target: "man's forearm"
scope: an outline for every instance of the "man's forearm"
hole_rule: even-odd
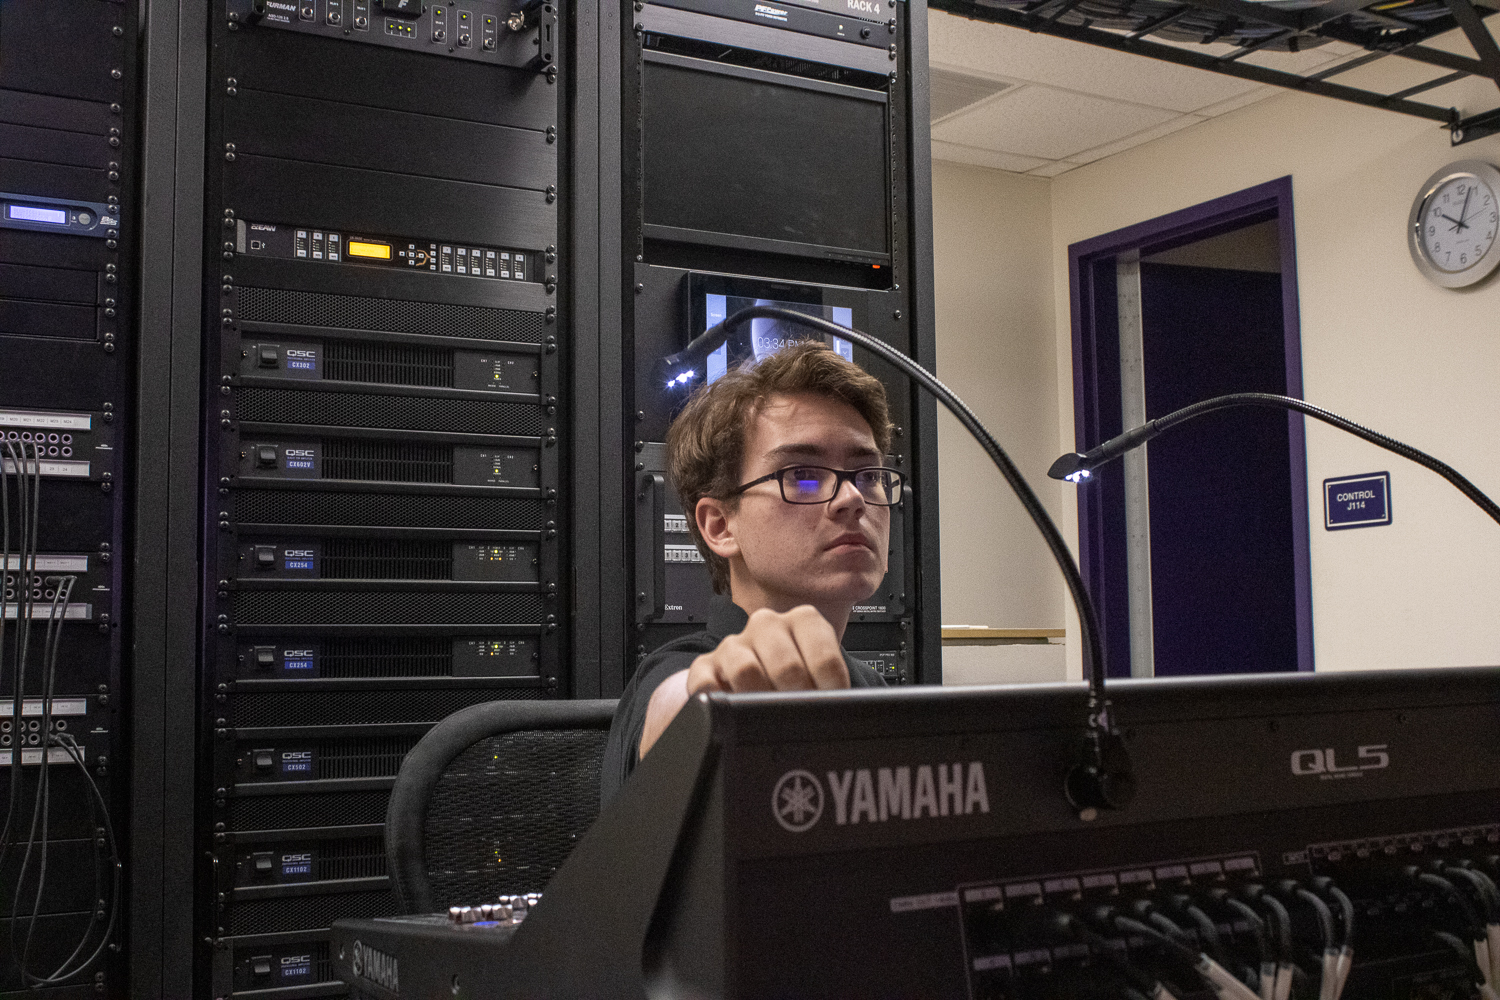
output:
[[[686,703],[688,698],[687,682],[688,670],[684,669],[670,675],[657,686],[650,697],[639,746],[638,758],[643,759],[651,747],[670,724]]]

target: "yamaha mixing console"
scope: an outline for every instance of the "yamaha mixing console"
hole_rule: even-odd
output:
[[[1497,856],[1500,852],[1500,669],[1128,682],[1113,688],[1116,715],[1135,761],[1139,791],[1126,810],[1094,814],[1070,807],[1061,789],[1076,752],[1085,693],[1074,685],[698,697],[686,708],[552,881],[523,924],[506,919],[345,921],[334,929],[339,973],[364,997],[600,996],[1097,998],[1143,995],[1396,1000],[1474,996],[1495,972],[1487,943],[1500,940]]]

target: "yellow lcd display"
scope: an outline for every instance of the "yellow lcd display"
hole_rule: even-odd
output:
[[[384,260],[391,260],[391,245],[351,239],[347,245],[346,252],[349,257],[357,257]]]

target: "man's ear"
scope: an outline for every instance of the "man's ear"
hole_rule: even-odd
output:
[[[694,513],[698,529],[709,549],[726,560],[738,555],[740,550],[730,519],[730,513],[723,501],[708,497],[702,497],[697,502]]]

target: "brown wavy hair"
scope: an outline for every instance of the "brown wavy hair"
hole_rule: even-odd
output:
[[[881,382],[816,339],[800,342],[759,361],[749,360],[694,393],[667,433],[667,471],[686,516],[688,529],[709,568],[715,593],[729,593],[729,562],[709,549],[696,525],[695,506],[703,496],[724,500],[732,511],[739,501],[728,494],[739,485],[748,431],[768,398],[778,394],[814,393],[849,403],[869,425],[881,454],[889,451],[892,429],[885,390]]]

